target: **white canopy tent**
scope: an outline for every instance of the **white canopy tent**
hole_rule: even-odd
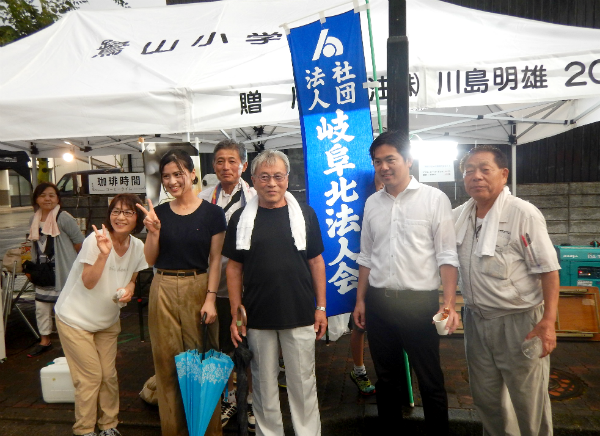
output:
[[[198,141],[201,151],[211,151],[216,142],[231,134],[248,143],[261,141],[267,148],[298,147],[301,143],[290,55],[284,30],[357,7],[364,7],[364,1],[316,0],[227,0],[216,2],[154,8],[71,12],[52,26],[0,50],[0,149],[29,151],[34,144],[41,157],[56,157],[69,150],[83,156],[139,152],[138,136],[160,134],[164,138]],[[407,0],[407,16],[412,90],[410,130],[424,140],[443,137],[462,143],[526,143],[600,120],[600,30],[550,24],[472,10],[433,0]],[[386,44],[388,33],[388,2],[384,0],[370,1],[378,79],[386,76]],[[371,65],[366,13],[362,13],[366,65]],[[385,98],[381,105],[385,117]]]

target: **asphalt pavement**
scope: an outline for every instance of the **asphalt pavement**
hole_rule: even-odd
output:
[[[17,247],[23,242],[25,242],[26,233],[29,233],[29,220],[33,214],[33,208],[31,207],[15,208],[15,210],[11,210],[10,208],[0,207],[0,256],[3,256],[7,249]]]
[[[25,327],[18,314],[14,312],[10,316],[7,331],[7,360],[0,365],[0,435],[69,435],[73,419],[73,404],[45,403],[42,398],[40,370],[62,354],[60,339],[56,334],[52,335],[54,349],[36,358],[26,358],[27,352],[34,343],[34,337]],[[555,435],[600,435],[600,345],[595,342],[561,340],[551,362],[553,374],[551,388]],[[328,345],[323,341],[318,341],[316,349],[316,371],[318,392],[324,435],[365,435],[378,434],[375,430],[377,412],[374,397],[362,397],[348,376],[352,366],[349,334]],[[117,367],[120,385],[120,429],[124,436],[148,435],[160,435],[158,410],[140,399],[139,394],[145,381],[154,373],[150,342],[140,342],[140,328],[137,303],[133,302],[123,310],[121,317],[122,327],[117,358]],[[481,435],[481,426],[470,395],[462,336],[442,337],[441,356],[449,402],[452,435]],[[413,379],[415,395],[415,408],[404,408],[403,414],[412,427],[410,435],[423,435],[423,414],[418,387]],[[293,434],[285,389],[280,389],[286,434]],[[32,324],[35,318],[33,301],[20,304]],[[375,377],[367,343],[364,361],[374,382]],[[234,422],[225,427],[225,434],[237,434]],[[147,316],[145,308],[142,317],[144,332],[147,339]],[[40,433],[42,423],[45,429]]]

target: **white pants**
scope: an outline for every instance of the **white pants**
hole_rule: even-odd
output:
[[[257,436],[283,436],[284,432],[279,399],[279,391],[277,379],[279,371],[279,343],[281,346],[285,367],[288,396],[294,430],[297,436],[316,436],[321,434],[321,425],[317,397],[315,370],[315,334],[313,325],[283,330],[268,330],[248,329],[248,345],[254,356],[251,362],[253,389],[253,404],[257,427]]]
[[[43,302],[35,300],[36,312],[36,319],[37,325],[40,335],[49,336],[52,332],[53,323],[52,318],[52,314],[55,303]]]

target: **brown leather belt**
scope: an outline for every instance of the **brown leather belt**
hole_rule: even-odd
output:
[[[157,269],[157,273],[158,273],[165,276],[170,276],[185,277],[204,274],[206,273],[206,270],[165,270]]]

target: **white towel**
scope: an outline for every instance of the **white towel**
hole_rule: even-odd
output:
[[[243,211],[237,226],[236,250],[250,250],[251,238],[258,209],[259,197],[255,196],[247,202],[246,206]],[[287,203],[290,221],[291,230],[295,245],[298,251],[306,250],[306,232],[305,221],[299,204],[292,194],[286,191],[284,197]]]
[[[483,255],[490,256],[494,256],[500,219],[504,203],[508,195],[511,195],[509,188],[506,185],[503,190],[496,199],[492,207],[488,212],[483,220],[475,252],[475,256],[482,257]],[[470,222],[469,218],[474,212],[476,205],[475,200],[471,198],[465,203],[455,224],[455,229],[457,240],[457,246],[462,244]]]

